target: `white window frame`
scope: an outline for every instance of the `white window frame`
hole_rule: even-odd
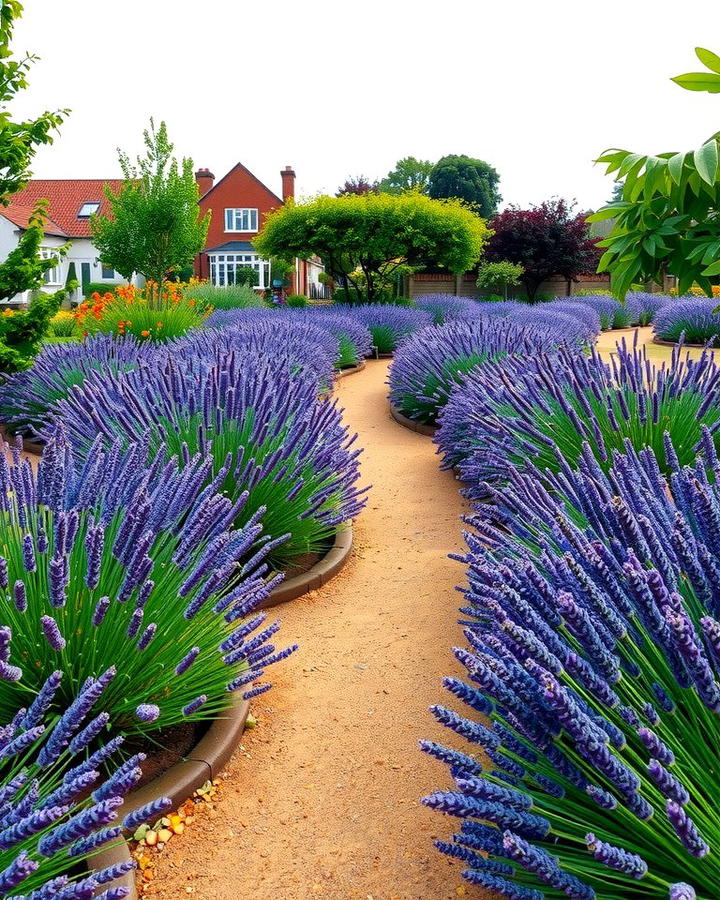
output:
[[[232,284],[234,281],[234,276],[237,268],[254,268],[258,277],[258,283],[254,286],[258,289],[267,289],[271,283],[270,262],[251,252],[233,252],[218,252],[208,253],[211,283],[216,286],[224,286],[228,284],[228,273],[233,272]]]
[[[51,268],[46,270],[43,274],[43,281],[45,285],[50,286],[62,285],[60,263],[60,256],[58,252],[52,248],[47,248],[41,247],[39,251],[41,259],[56,259],[56,265]]]
[[[224,215],[225,233],[254,233],[258,232],[259,216],[259,210],[256,208],[225,208]]]
[[[110,267],[100,262],[101,280],[107,280],[114,281],[117,276],[117,272]],[[105,275],[103,271],[105,268],[113,274],[110,275]]]

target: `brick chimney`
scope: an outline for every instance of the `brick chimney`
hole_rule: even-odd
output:
[[[288,165],[281,171],[282,185],[282,198],[284,203],[289,199],[294,198],[295,190],[294,185],[296,174],[292,167]]]
[[[200,168],[195,173],[195,178],[198,185],[200,197],[204,196],[213,186],[214,182],[214,174],[207,168]]]

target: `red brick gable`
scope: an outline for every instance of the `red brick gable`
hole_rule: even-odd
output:
[[[273,210],[282,206],[283,201],[242,164],[238,163],[223,177],[219,180],[200,198],[199,204],[202,215],[210,211],[211,215],[205,249],[214,248],[230,242],[251,242],[257,231],[241,232],[225,232],[225,208],[245,208],[258,209],[258,230],[262,228],[266,217]],[[196,272],[204,278],[209,275],[206,255],[201,254],[196,263]]]
[[[46,199],[49,203],[48,216],[64,235],[71,238],[91,238],[89,218],[78,218],[77,214],[84,203],[100,202],[99,215],[109,215],[109,204],[102,188],[107,184],[114,193],[122,186],[123,181],[119,179],[31,179],[24,188],[13,196],[9,209],[19,207],[32,209],[38,200]]]

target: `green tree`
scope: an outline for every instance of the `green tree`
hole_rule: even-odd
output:
[[[25,291],[34,291],[44,286],[44,273],[57,265],[58,258],[41,258],[39,252],[44,236],[45,212],[47,208],[47,201],[41,201],[31,216],[27,227],[23,232],[16,247],[9,253],[5,261],[0,266],[0,301],[6,301]],[[66,254],[69,244],[57,248],[53,251],[60,258]]]
[[[396,196],[380,193],[333,198],[325,196],[308,203],[280,207],[267,218],[263,229],[253,242],[257,250],[265,259],[276,256],[306,258],[315,254],[323,260],[328,274],[348,287],[358,300],[376,301],[398,275],[413,267],[435,264],[456,273],[464,272],[477,262],[488,236],[486,223],[457,201],[438,201],[413,193]]]
[[[19,59],[13,59],[10,47],[15,22],[22,15],[23,7],[19,0],[0,0],[0,204],[7,205],[10,196],[22,188],[30,176],[30,164],[39,145],[53,143],[52,131],[59,127],[69,110],[46,112],[36,118],[19,122],[12,122],[8,106],[17,93],[28,86],[27,76],[31,67],[38,57],[28,54]]]
[[[12,121],[8,105],[20,91],[28,87],[28,72],[38,57],[28,54],[19,59],[13,59],[10,47],[15,21],[22,15],[23,5],[17,0],[0,0],[0,206],[7,206],[11,196],[23,187],[30,176],[30,164],[38,147],[53,142],[53,132],[62,122],[68,111],[46,112],[37,118],[18,122]],[[29,309],[0,319],[0,373],[5,374],[26,367],[37,349],[39,342],[48,330],[49,320],[59,307],[63,294],[59,292],[52,296],[41,295],[32,301]],[[41,201],[36,207],[17,245],[0,265],[0,301],[8,300],[28,290],[36,290],[44,284],[44,273],[56,265],[57,259],[42,259],[39,253],[43,238],[47,204]],[[67,250],[58,247],[58,254],[63,255]]]
[[[479,265],[476,285],[480,288],[495,293],[502,293],[505,300],[508,296],[508,288],[519,285],[524,271],[524,266],[505,260],[494,262],[486,262]]]
[[[720,198],[719,153],[720,131],[695,150],[663,153],[649,156],[616,149],[607,150],[597,161],[607,165],[607,173],[623,180],[622,194],[592,216],[589,221],[613,220],[613,228],[600,244],[605,250],[597,269],[611,273],[614,293],[623,296],[633,283],[653,280],[661,284],[666,273],[677,276],[681,294],[697,282],[708,295],[712,295],[712,285],[720,283]],[[672,79],[684,89],[720,93],[720,57],[708,50],[696,47],[696,54],[709,71],[682,75]]]
[[[120,152],[118,157],[125,181],[116,194],[105,188],[111,209],[111,217],[94,216],[91,222],[93,238],[102,260],[128,280],[137,272],[157,283],[160,297],[167,274],[190,263],[205,245],[210,213],[200,219],[198,204],[198,188],[194,177],[192,159],[184,158],[180,166],[172,155],[174,147],[169,141],[165,122],[161,122],[157,131],[151,118],[150,129],[143,132],[146,154],[133,165],[126,154]]]
[[[427,160],[419,160],[411,156],[399,160],[395,166],[379,184],[379,189],[383,192],[391,194],[400,194],[407,191],[415,191],[427,194],[430,177],[434,164]]]
[[[451,198],[462,200],[470,206],[482,217],[489,218],[494,215],[502,198],[498,190],[500,176],[492,166],[484,161],[466,156],[450,155],[442,158],[436,163],[430,174],[428,188],[429,196],[436,199]]]

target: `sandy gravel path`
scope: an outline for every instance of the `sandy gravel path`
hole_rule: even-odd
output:
[[[356,522],[354,555],[344,571],[320,591],[278,609],[286,642],[298,641],[302,648],[275,676],[275,689],[253,709],[260,720],[232,761],[215,814],[171,841],[158,857],[151,891],[154,896],[174,900],[190,895],[217,900],[320,898],[395,900],[448,900],[464,895],[481,896],[460,879],[461,865],[445,859],[432,846],[432,838],[449,834],[453,823],[419,805],[420,796],[448,783],[442,766],[417,750],[419,738],[449,739],[427,711],[430,704],[447,700],[439,677],[457,672],[449,647],[463,640],[456,622],[462,566],[447,559],[448,552],[461,550],[461,502],[453,475],[440,472],[432,441],[409,431],[390,420],[386,398],[387,361],[370,362],[364,372],[341,380],[336,391],[350,425],[360,436],[363,481],[374,485],[367,509]]]

